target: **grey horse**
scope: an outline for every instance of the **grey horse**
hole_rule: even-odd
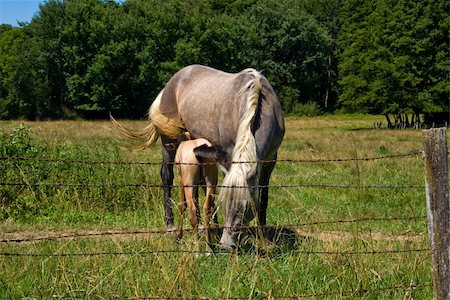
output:
[[[176,152],[177,139],[182,133],[187,131],[193,139],[204,138],[227,153],[227,159],[219,166],[225,174],[217,202],[224,208],[224,228],[220,243],[223,249],[231,251],[235,248],[240,227],[247,225],[257,215],[259,227],[263,228],[266,224],[266,216],[268,203],[269,181],[277,156],[277,152],[285,133],[284,116],[277,96],[267,79],[259,72],[253,69],[246,69],[238,73],[228,73],[200,65],[191,65],[180,70],[171,78],[150,107],[148,113],[149,125],[141,130],[132,130],[122,126],[111,117],[112,121],[123,136],[140,141],[139,149],[145,149],[154,144],[160,136],[162,143],[162,151],[163,163],[161,169],[161,174],[164,190],[164,201],[165,223],[170,230],[174,229],[174,218],[172,210],[171,189],[174,177],[173,164]]]

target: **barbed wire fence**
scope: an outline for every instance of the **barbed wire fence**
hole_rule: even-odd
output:
[[[23,257],[79,257],[132,255],[183,254],[215,254],[210,251],[195,251],[179,249],[145,249],[147,250],[124,251],[53,253],[0,252],[0,257],[18,258]],[[171,232],[165,229],[153,229],[151,230],[109,231],[100,232],[68,233],[50,236],[43,236],[19,238],[6,238],[0,239],[0,244],[50,241],[70,238],[74,239],[92,237],[124,235],[145,235],[166,234]],[[94,187],[109,188],[162,188],[162,184],[144,184],[86,183],[67,183],[59,182],[55,183],[41,182],[0,182],[0,187],[32,187],[59,188],[63,187],[78,188],[90,188]],[[270,299],[274,298],[281,299],[318,298],[328,296],[350,296],[356,293],[365,293],[399,289],[405,291],[432,287],[431,283],[424,284],[396,285],[384,288],[355,290],[312,294],[299,294],[277,297],[273,295],[266,295],[260,298]],[[305,188],[356,189],[425,189],[425,185],[365,185],[333,184],[293,184],[262,186],[252,186],[251,188]],[[356,223],[370,221],[382,221],[387,222],[420,220],[425,221],[427,216],[400,216],[384,218],[358,218],[343,220],[318,220],[313,222],[297,224],[288,224],[273,226],[266,226],[266,229],[276,229],[280,227],[294,229],[312,225],[329,224]],[[104,161],[78,160],[51,158],[1,157],[0,160],[20,162],[29,161],[52,163],[103,165],[109,164],[122,165],[161,165],[161,162]],[[430,254],[434,249],[423,248],[410,249],[359,251],[308,251],[296,250],[295,254],[308,255],[370,255],[420,253]],[[372,161],[403,158],[408,157],[418,157],[422,155],[422,151],[415,151],[404,154],[397,154],[377,157],[309,160],[280,159],[275,162],[295,164],[312,163],[347,162]],[[257,226],[242,226],[238,229],[244,229],[256,230],[261,228]],[[219,188],[249,188],[249,186],[226,186],[218,185]],[[128,299],[171,299],[162,297],[136,298],[132,297]],[[248,299],[248,296],[238,296],[226,299]],[[216,225],[213,229],[222,230],[226,227]],[[276,161],[256,161],[260,163],[272,163]],[[171,187],[181,187],[179,184]],[[202,185],[194,185],[199,188]]]
[[[160,228],[162,229],[142,230],[132,230],[91,232],[81,232],[67,233],[48,236],[29,237],[21,238],[6,238],[0,239],[0,243],[14,243],[33,242],[48,241],[71,238],[79,238],[92,237],[109,236],[132,235],[163,235],[177,232],[175,229],[172,230]],[[264,229],[297,229],[309,226],[322,225],[344,224],[366,222],[376,222],[381,221],[386,222],[403,221],[426,220],[426,216],[407,216],[403,217],[395,217],[377,218],[373,217],[348,219],[344,220],[332,220],[308,222],[297,224],[286,224],[275,226],[239,226],[234,228],[240,230],[255,230],[263,228]],[[211,226],[211,230],[222,230],[228,227],[215,225]],[[194,230],[191,228],[187,228],[182,230],[188,232]]]
[[[322,188],[345,189],[424,189],[425,185],[354,185],[344,184],[306,183],[304,184],[264,185],[250,186],[231,186],[217,185],[218,188],[276,188]],[[0,160],[22,162],[27,161],[57,163],[76,164],[99,165],[134,165],[161,166],[162,164],[177,165],[191,165],[188,163],[162,162],[144,162],[122,161],[104,161],[82,160],[51,158],[23,157],[0,157]],[[262,164],[275,162],[280,163],[300,164],[309,163],[357,162],[362,161],[372,161],[412,157],[418,157],[422,154],[421,150],[403,154],[396,154],[376,157],[358,158],[328,159],[290,159],[264,160],[240,162],[231,162],[232,164],[251,163],[257,163]],[[125,187],[132,188],[140,187],[145,188],[163,188],[163,184],[134,183],[130,184],[100,183],[92,183],[88,182],[78,183],[70,183],[58,182],[54,183],[42,182],[37,182],[33,183],[27,182],[0,182],[0,186],[5,186],[18,187],[22,186],[37,187],[92,187],[115,188]],[[204,187],[204,185],[189,185],[189,187]],[[170,188],[179,188],[182,186],[174,184]],[[202,165],[209,164],[204,162]]]

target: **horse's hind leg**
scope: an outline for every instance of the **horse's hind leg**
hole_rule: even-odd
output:
[[[172,142],[167,137],[161,136],[161,139],[163,143],[162,151],[162,155],[163,161],[160,173],[162,181],[164,193],[164,213],[165,223],[169,231],[170,230],[174,229],[174,217],[172,209],[171,189],[173,184],[174,177],[173,164],[176,152],[176,149],[167,149],[166,145]]]

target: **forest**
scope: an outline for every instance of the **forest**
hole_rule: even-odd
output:
[[[120,118],[144,118],[148,107],[170,77],[181,68],[190,64],[203,64],[229,72],[237,72],[245,68],[252,67],[262,71],[272,84],[278,95],[286,115],[313,115],[338,112],[392,115],[412,124],[420,115],[430,116],[439,115],[448,117],[450,88],[449,39],[449,1],[439,0],[166,0],[128,0],[119,3],[111,0],[48,0],[41,4],[38,12],[29,23],[23,23],[16,27],[4,24],[0,26],[0,119],[107,119],[109,111]]]

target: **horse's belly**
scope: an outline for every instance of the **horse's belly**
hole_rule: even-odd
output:
[[[239,115],[236,107],[227,107],[212,97],[208,99],[195,98],[180,105],[179,114],[186,129],[192,136],[192,138],[203,138],[208,140],[214,145],[220,146],[224,149],[227,149],[234,141],[236,135]]]

